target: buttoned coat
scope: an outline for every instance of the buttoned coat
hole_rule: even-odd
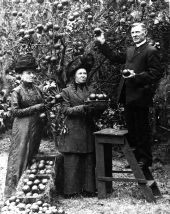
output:
[[[156,47],[149,45],[151,44],[146,43],[142,45],[137,49],[133,46],[128,48],[126,54],[119,55],[112,52],[106,43],[102,45],[101,44],[100,48],[102,52],[106,57],[110,59],[112,63],[118,63],[125,64],[124,69],[128,69],[133,70],[136,74],[134,78],[126,79],[122,77],[118,88],[118,94],[117,98],[118,102],[123,99],[125,103],[128,104],[132,103],[138,106],[148,106],[152,105],[152,99],[158,82],[162,76],[163,72],[161,66],[159,52]]]
[[[95,126],[92,115],[88,114],[85,110],[84,105],[86,100],[89,95],[93,90],[92,88],[85,86],[82,89],[78,87],[76,88],[74,84],[73,84],[62,90],[62,96],[64,100],[63,105],[63,112],[66,117],[65,123],[68,129],[68,133],[63,134],[60,139],[59,144],[59,151],[61,152],[72,153],[87,153],[94,152],[94,138],[93,134]]]
[[[28,88],[23,83],[13,90],[11,98],[11,112],[14,117],[14,120],[12,130],[12,139],[10,148],[9,153],[7,171],[6,177],[5,192],[5,196],[8,197],[15,192],[18,182],[21,176],[34,155],[37,155],[42,135],[43,124],[39,116],[42,109],[38,109],[36,105],[43,104],[44,101],[42,93],[37,86],[33,86]]]

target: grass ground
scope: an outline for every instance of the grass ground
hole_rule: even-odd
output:
[[[113,183],[113,193],[109,195],[106,199],[100,200],[96,197],[91,198],[87,198],[80,196],[69,199],[65,199],[61,196],[56,196],[53,198],[53,202],[64,209],[67,214],[170,214],[170,174],[169,165],[163,165],[159,162],[155,162],[152,167],[152,171],[155,179],[162,194],[162,196],[158,198],[156,203],[147,203],[144,198],[140,190],[136,184],[132,183]],[[2,206],[3,198],[3,194],[6,171],[7,162],[8,154],[10,143],[9,134],[1,136],[0,143],[0,206]],[[40,151],[48,152],[49,150],[54,152],[55,147],[53,142],[43,141],[41,144]],[[121,159],[115,158],[113,161],[113,165],[118,169],[122,169],[126,161],[122,157]]]

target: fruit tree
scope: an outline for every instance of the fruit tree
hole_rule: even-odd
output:
[[[114,104],[116,95],[115,90],[119,81],[121,65],[111,65],[109,61],[104,58],[98,51],[95,45],[94,38],[94,29],[101,28],[105,33],[108,41],[113,50],[119,52],[124,52],[127,46],[132,42],[129,35],[129,30],[132,23],[136,21],[141,21],[145,22],[149,30],[149,38],[151,43],[162,49],[162,63],[166,65],[167,57],[167,46],[165,36],[169,30],[170,20],[168,14],[168,2],[164,0],[110,0],[17,0],[0,0],[0,53],[1,76],[3,80],[5,71],[15,78],[13,87],[19,84],[19,80],[13,69],[16,60],[19,54],[26,52],[32,52],[36,59],[38,64],[37,73],[37,81],[44,91],[46,95],[47,102],[56,102],[56,104],[49,113],[50,122],[49,126],[55,131],[59,125],[56,125],[56,116],[59,108],[57,103],[60,98],[59,94],[62,88],[66,86],[67,78],[67,66],[69,62],[90,53],[94,56],[95,62],[93,67],[90,72],[90,82],[94,81],[96,86],[96,91],[102,91],[108,94]],[[3,119],[4,114],[11,109],[7,105],[5,111],[2,98],[0,114]]]

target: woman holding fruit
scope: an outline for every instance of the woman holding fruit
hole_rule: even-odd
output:
[[[93,133],[95,129],[95,124],[93,118],[94,115],[99,115],[103,112],[104,108],[99,106],[94,106],[85,102],[89,96],[94,90],[86,85],[87,76],[87,72],[83,65],[81,64],[76,67],[68,71],[69,76],[73,79],[72,83],[66,88],[62,90],[62,96],[64,100],[63,105],[63,112],[66,117],[65,122],[67,128],[67,132],[63,133],[60,140],[59,145],[59,151],[63,154],[64,158],[64,193],[65,197],[75,196],[77,194],[85,194],[86,196],[90,196],[94,195],[96,187],[95,186],[95,161],[94,142],[94,138]]]
[[[8,197],[15,191],[18,182],[27,165],[32,158],[38,151],[40,143],[42,130],[42,123],[40,117],[40,113],[45,110],[44,102],[42,94],[39,88],[34,85],[34,74],[37,66],[34,57],[30,54],[26,54],[18,57],[15,68],[16,73],[20,74],[21,78],[21,84],[13,90],[11,100],[11,111],[14,118],[12,130],[12,140],[8,159],[8,163],[6,179],[5,196]]]

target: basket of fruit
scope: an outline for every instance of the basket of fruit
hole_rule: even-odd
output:
[[[106,94],[104,93],[91,93],[85,102],[85,104],[89,105],[87,104],[89,104],[93,106],[95,107],[93,108],[102,109],[106,109],[108,106],[110,102],[110,100]]]
[[[20,199],[24,198],[24,201],[29,202],[35,202],[36,200],[40,200],[45,199],[49,202],[51,200],[51,196],[50,194],[51,190],[55,188],[54,183],[55,176],[55,172],[54,167],[55,169],[55,163],[54,158],[52,161],[51,157],[43,156],[45,157],[41,157],[42,159],[39,157],[32,160],[32,165],[28,166],[26,170],[23,174],[18,184],[17,189],[17,194],[16,194]]]

